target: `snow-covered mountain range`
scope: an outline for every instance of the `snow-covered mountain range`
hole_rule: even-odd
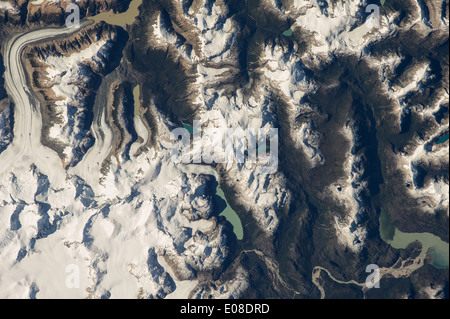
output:
[[[144,0],[138,17],[124,29],[111,22],[86,22],[78,30],[37,28],[63,24],[68,3],[80,5],[82,18],[109,11],[126,12],[130,1],[0,1],[0,35],[4,68],[0,70],[0,297],[7,298],[193,298],[264,297],[265,289],[280,298],[299,293],[317,298],[319,294],[311,280],[312,267],[319,262],[338,270],[337,263],[348,263],[344,278],[370,261],[388,264],[401,256],[376,236],[380,205],[391,211],[391,220],[400,222],[415,217],[418,224],[405,223],[405,231],[444,233],[449,214],[448,143],[448,39],[448,0],[440,6],[431,1],[395,0],[378,7],[379,16],[365,10],[373,1],[254,0],[242,1],[210,0]],[[215,164],[176,164],[172,159],[173,141],[170,134],[175,128],[192,126],[194,120],[202,120],[203,127],[225,132],[226,128],[279,129],[279,169],[271,175],[254,162]],[[244,240],[238,241],[228,220],[221,213],[217,187],[224,190],[228,204],[238,214],[244,226]],[[66,283],[74,264],[80,281],[76,289]],[[263,279],[270,281],[270,288],[253,288]],[[13,32],[1,22],[18,24],[19,31]],[[389,251],[380,257],[376,247]],[[390,195],[398,200],[382,202]],[[193,144],[193,154],[202,146]],[[252,270],[257,263],[261,272]]]

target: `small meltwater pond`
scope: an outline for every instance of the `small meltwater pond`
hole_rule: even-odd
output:
[[[437,141],[436,144],[442,144],[446,142],[448,139],[449,141],[449,134],[448,134],[444,136]]]
[[[293,35],[293,32],[291,28],[289,29],[284,31],[283,34],[284,36],[289,37]]]

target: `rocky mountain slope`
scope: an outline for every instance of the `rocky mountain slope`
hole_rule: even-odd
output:
[[[34,91],[39,92],[42,102],[41,106],[44,126],[42,132],[43,144],[57,151],[66,166],[74,166],[79,162],[94,142],[90,132],[93,116],[93,111],[95,96],[102,78],[113,70],[119,63],[122,56],[120,53],[129,36],[121,29],[100,23],[70,37],[57,40],[51,43],[28,47],[24,54],[25,63]]]

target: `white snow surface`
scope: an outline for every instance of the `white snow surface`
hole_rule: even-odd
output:
[[[6,1],[0,1],[0,10],[7,11],[16,11],[16,10],[12,4],[10,2]]]

